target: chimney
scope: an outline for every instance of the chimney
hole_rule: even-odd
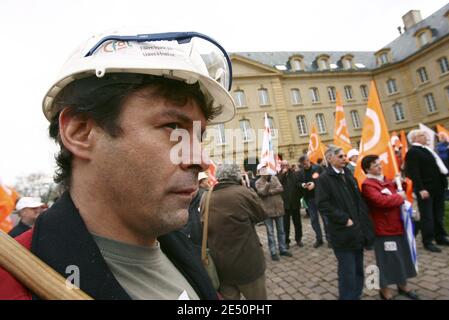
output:
[[[407,30],[414,26],[416,24],[422,21],[421,12],[418,10],[411,10],[402,17],[404,24],[404,30]]]

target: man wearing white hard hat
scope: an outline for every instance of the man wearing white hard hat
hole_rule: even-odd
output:
[[[347,158],[349,161],[346,167],[350,170],[353,175],[354,175],[355,167],[356,167],[359,154],[358,150],[354,149],[352,149],[348,152],[347,157]]]
[[[191,241],[194,245],[197,250],[198,254],[201,254],[202,232],[202,227],[200,209],[200,205],[201,199],[204,193],[208,191],[209,187],[208,176],[205,172],[200,172],[198,175],[198,181],[199,187],[197,192],[190,203],[189,208],[189,216],[187,224],[181,229]]]
[[[40,198],[22,197],[17,201],[16,207],[17,213],[20,219],[19,223],[8,233],[12,237],[16,237],[29,230],[34,224],[36,220],[45,208],[44,202],[43,204]]]
[[[65,186],[65,192],[53,206],[37,220],[34,228],[23,235],[23,244],[31,243],[32,252],[65,277],[67,266],[76,265],[81,273],[80,289],[95,299],[217,299],[217,294],[200,260],[187,237],[180,230],[187,222],[189,205],[198,188],[198,174],[208,168],[208,160],[202,152],[201,137],[207,125],[231,121],[235,112],[235,106],[230,93],[232,73],[230,58],[220,44],[208,36],[194,32],[178,32],[149,34],[148,30],[128,31],[119,30],[93,37],[84,43],[70,56],[57,79],[50,87],[43,100],[43,113],[50,123],[49,133],[62,149],[56,157],[58,168],[56,181]],[[0,270],[0,299],[15,296],[31,297],[30,291],[17,292],[2,279]]]

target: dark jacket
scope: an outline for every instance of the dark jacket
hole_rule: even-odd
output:
[[[187,224],[180,230],[191,240],[194,245],[200,252],[201,248],[202,238],[202,225],[200,211],[200,203],[202,196],[207,190],[207,189],[200,187],[198,191],[192,200],[189,206],[189,216]]]
[[[405,169],[407,177],[413,181],[414,192],[419,192],[423,190],[427,190],[432,195],[443,192],[447,187],[447,179],[440,171],[435,159],[431,152],[422,147],[413,145],[408,151],[405,158]]]
[[[319,178],[317,182],[315,199],[317,203],[318,209],[328,220],[328,230],[332,244],[334,249],[350,250],[360,249],[366,246],[371,246],[375,238],[373,226],[372,222],[369,217],[366,205],[363,200],[359,191],[356,181],[349,170],[344,168],[346,184],[330,165]],[[352,220],[354,224],[349,227],[346,226],[348,219]]]
[[[31,229],[31,227],[25,224],[21,221],[19,221],[19,223],[7,234],[10,236],[14,238]]]
[[[316,188],[310,191],[304,188],[302,188],[302,183],[314,182],[316,186],[316,184],[317,180],[322,173],[323,172],[323,168],[322,167],[318,165],[312,164],[310,168],[306,170],[304,168],[299,171],[298,185],[303,191],[303,195],[305,199],[311,199],[315,198],[315,192]]]
[[[80,286],[82,290],[95,299],[102,300],[128,300],[130,297],[115,278],[106,263],[99,249],[84,223],[68,192],[66,192],[54,205],[39,217],[33,228],[25,233],[19,238],[32,240],[29,246],[34,254],[63,276],[67,277],[66,270],[67,266],[76,265],[81,271]],[[217,295],[199,258],[196,254],[188,238],[182,232],[176,231],[157,238],[162,250],[170,260],[183,275],[201,299],[217,299]],[[30,298],[37,299],[6,271],[0,268],[0,299]]]
[[[302,188],[299,187],[299,173],[291,169],[290,169],[285,173],[279,173],[278,178],[282,185],[284,190],[282,196],[284,204],[284,208],[287,210],[294,210],[299,209],[301,205],[300,203],[300,199],[302,196]]]
[[[230,285],[243,285],[254,281],[263,275],[266,267],[264,255],[261,244],[254,225],[266,218],[260,199],[255,192],[250,189],[235,182],[229,181],[222,181],[215,186],[211,196],[209,210],[208,241],[208,246],[216,266],[219,277],[221,282]],[[202,213],[204,210],[204,206],[205,202],[203,197],[202,206]]]

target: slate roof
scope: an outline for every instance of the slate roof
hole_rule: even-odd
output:
[[[247,58],[268,66],[276,68],[276,66],[285,66],[287,70],[279,70],[286,73],[294,73],[289,64],[289,58],[295,55],[299,55],[303,56],[303,62],[305,67],[305,71],[296,71],[299,72],[320,72],[316,62],[316,58],[323,54],[330,56],[329,62],[331,65],[331,70],[342,71],[346,71],[341,64],[341,58],[346,55],[350,54],[354,56],[353,61],[356,65],[356,70],[371,70],[378,67],[376,59],[375,52],[367,51],[352,52],[340,51],[333,52],[325,51],[318,51],[314,52],[306,51],[290,51],[286,52],[236,52],[230,53]],[[379,50],[389,48],[392,56],[392,63],[401,61],[413,55],[424,48],[418,48],[416,42],[415,33],[422,28],[431,27],[433,39],[430,43],[434,43],[449,34],[449,20],[445,15],[449,10],[449,3],[433,14],[405,31],[393,41]]]

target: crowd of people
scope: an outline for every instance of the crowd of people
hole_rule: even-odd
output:
[[[208,185],[208,163],[201,146],[201,136],[207,125],[231,121],[235,112],[234,102],[229,93],[232,78],[230,60],[223,48],[213,39],[199,33],[129,34],[116,31],[107,37],[103,34],[91,38],[75,51],[63,68],[60,77],[49,89],[43,103],[44,115],[50,123],[49,133],[59,146],[56,181],[65,189],[58,200],[42,214],[43,205],[39,199],[22,198],[16,203],[21,222],[10,233],[17,241],[58,273],[66,277],[67,267],[75,265],[80,271],[80,290],[94,299],[212,299],[267,299],[265,275],[266,263],[255,225],[262,223],[266,226],[269,253],[275,264],[282,259],[295,259],[291,251],[291,220],[296,244],[300,249],[304,246],[300,208],[306,206],[315,236],[314,249],[323,246],[325,240],[336,256],[338,270],[339,299],[361,299],[364,282],[364,250],[374,250],[380,273],[380,296],[386,300],[394,297],[389,285],[397,285],[399,292],[413,300],[420,297],[407,286],[407,280],[417,275],[411,253],[405,238],[405,231],[400,216],[405,197],[397,186],[383,176],[380,159],[374,154],[357,161],[357,151],[353,150],[346,154],[340,147],[329,145],[324,158],[315,164],[305,155],[300,157],[297,164],[282,162],[280,171],[274,175],[266,164],[259,164],[257,172],[243,174],[237,164],[218,165],[215,185]],[[438,145],[438,154],[427,145],[429,138],[424,131],[414,130],[409,133],[410,149],[405,159],[405,175],[412,180],[421,218],[417,226],[421,230],[424,248],[434,253],[442,252],[438,245],[449,245],[443,222],[445,193],[447,189],[447,140]],[[0,299],[46,299],[35,294],[46,290],[25,286],[23,279],[14,277],[11,270],[21,267],[5,263],[0,269]],[[185,142],[188,156],[174,159],[177,142],[171,136],[178,131],[187,132],[189,137]],[[202,257],[207,244],[219,280],[218,288],[212,283],[209,266]],[[367,176],[360,189],[352,173],[359,162]],[[206,56],[200,49],[203,41],[213,50]],[[45,282],[31,285],[45,287]]]
[[[447,169],[445,163],[449,150],[445,137],[441,137],[436,152],[427,146],[430,136],[423,130],[412,130],[408,136],[411,146],[403,162],[403,174],[400,178],[401,186],[383,175],[382,162],[378,155],[368,155],[359,160],[357,150],[353,149],[346,155],[342,148],[329,144],[325,154],[325,160],[320,165],[312,163],[306,154],[299,158],[297,167],[290,166],[287,161],[281,161],[280,169],[276,175],[269,175],[266,165],[259,165],[256,175],[249,174],[249,181],[241,178],[241,173],[235,175],[232,183],[246,187],[252,193],[251,202],[254,209],[260,201],[265,212],[264,217],[259,208],[253,212],[248,211],[249,205],[237,197],[230,195],[225,202],[222,198],[212,214],[220,217],[221,228],[215,228],[213,232],[219,234],[222,240],[228,247],[230,241],[238,247],[242,242],[250,246],[245,256],[247,261],[260,260],[262,250],[255,250],[254,246],[262,246],[254,230],[256,223],[263,220],[266,227],[269,252],[273,261],[279,261],[279,256],[293,257],[289,250],[293,236],[297,246],[302,249],[303,225],[300,211],[303,206],[308,209],[311,226],[315,234],[314,249],[323,246],[325,237],[329,248],[333,249],[337,262],[339,299],[361,299],[364,283],[364,250],[374,250],[379,273],[380,297],[387,300],[393,299],[395,295],[390,286],[395,285],[399,294],[415,300],[420,296],[408,287],[407,280],[417,276],[417,268],[404,226],[403,209],[406,204],[405,176],[412,180],[420,219],[414,221],[415,236],[421,229],[423,248],[435,254],[442,251],[437,245],[448,246],[449,242],[444,227],[444,199],[447,188]],[[233,225],[236,221],[246,221],[246,235],[252,235],[250,240],[226,229],[225,224]],[[358,162],[367,178],[359,185],[354,176],[354,170]],[[238,265],[227,261],[226,266],[233,265],[233,269],[226,268],[226,272],[241,273]],[[212,254],[222,261],[221,250],[211,245]],[[229,166],[237,170],[236,165],[222,164],[218,170],[228,170]],[[254,268],[254,278],[260,277],[261,268]],[[218,188],[227,181],[218,176]],[[241,291],[243,296],[249,299],[256,297]],[[217,271],[221,274],[221,263],[217,262]],[[235,215],[246,216],[245,220],[237,219]],[[260,219],[252,217],[256,212]],[[291,221],[294,227],[291,231]]]

